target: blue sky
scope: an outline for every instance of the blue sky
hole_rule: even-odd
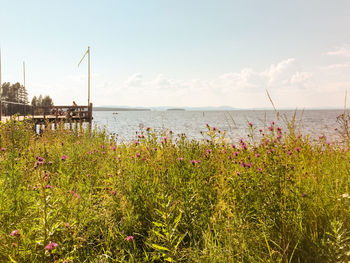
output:
[[[240,1],[228,0],[186,0],[167,1],[163,0],[87,1],[6,1],[0,0],[0,46],[2,50],[3,81],[22,82],[22,61],[26,62],[26,82],[30,97],[41,93],[50,95],[56,104],[69,104],[74,100],[83,105],[87,100],[87,69],[85,61],[78,69],[77,64],[87,47],[91,45],[92,65],[92,81],[91,100],[95,105],[168,106],[214,106],[225,105],[242,108],[269,107],[270,103],[266,95],[267,88],[278,107],[342,107],[346,88],[350,87],[350,2],[346,0],[271,1],[251,0]]]

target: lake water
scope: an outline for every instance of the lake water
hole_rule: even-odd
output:
[[[169,130],[173,131],[174,135],[185,133],[190,139],[199,139],[203,138],[199,131],[206,131],[206,125],[215,126],[219,129],[227,132],[227,137],[234,141],[242,137],[246,137],[249,131],[248,122],[252,122],[257,129],[263,129],[270,125],[270,121],[274,121],[283,128],[287,128],[282,116],[286,116],[290,121],[295,113],[295,111],[279,111],[279,121],[274,111],[252,110],[236,110],[234,111],[208,111],[204,112],[200,111],[121,111],[115,114],[111,111],[97,111],[93,113],[94,120],[94,124],[101,128],[105,128],[109,133],[118,134],[118,141],[128,141],[134,139],[136,132],[149,127],[158,132]],[[296,123],[299,131],[305,135],[309,135],[314,138],[324,135],[330,140],[335,139],[337,134],[334,129],[338,126],[335,118],[342,113],[342,110],[306,110],[296,112]]]

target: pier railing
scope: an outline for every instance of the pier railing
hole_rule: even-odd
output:
[[[0,120],[8,118],[14,115],[21,116],[23,120],[25,116],[27,116],[37,122],[40,122],[44,120],[50,121],[67,120],[78,120],[91,123],[92,121],[92,114],[93,104],[87,105],[80,105],[58,106],[47,106],[49,107],[41,106],[34,106],[21,103],[12,102],[4,101],[0,101]]]

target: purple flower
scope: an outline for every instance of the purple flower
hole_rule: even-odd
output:
[[[135,238],[132,236],[128,236],[124,239],[127,241],[128,241],[128,242],[133,240]]]
[[[112,150],[115,151],[116,151],[116,146],[112,146]]]
[[[141,157],[141,154],[140,153],[136,153],[136,157],[139,158]]]
[[[63,155],[62,157],[61,155],[61,160],[65,160],[69,157],[67,155]]]
[[[200,162],[200,160],[192,160],[189,162],[193,165],[199,164]]]
[[[301,148],[300,147],[296,147],[295,150],[295,151],[300,152]]]
[[[17,229],[15,230],[13,230],[10,234],[10,236],[14,237],[15,236],[20,236],[19,230]]]
[[[50,189],[54,187],[53,186],[48,184],[48,185],[45,186],[46,189]]]
[[[1,151],[6,151],[6,148],[2,147],[4,148],[1,148]]]
[[[262,168],[258,168],[258,170],[257,168],[258,172],[262,172]]]
[[[45,245],[45,249],[51,251],[49,250],[53,250],[55,248],[59,247],[59,245],[57,243],[51,242],[46,246]]]
[[[289,149],[287,153],[288,155],[292,155],[292,153]]]

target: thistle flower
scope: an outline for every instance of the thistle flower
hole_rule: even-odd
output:
[[[51,242],[46,246],[45,245],[45,249],[49,251],[54,249],[55,248],[59,247],[59,245],[57,243]]]
[[[17,229],[15,230],[13,230],[10,234],[10,236],[14,237],[15,236],[20,236],[19,230]]]
[[[128,242],[133,240],[135,238],[132,236],[128,236],[124,239],[127,241],[128,241]]]

